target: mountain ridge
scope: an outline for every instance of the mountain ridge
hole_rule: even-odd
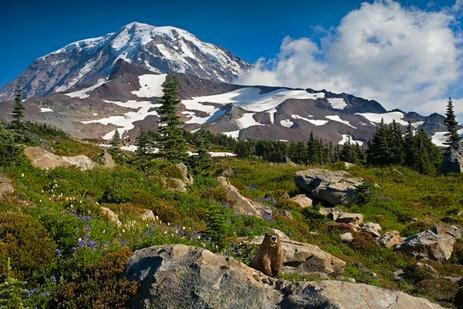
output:
[[[88,86],[108,77],[118,59],[122,59],[135,64],[156,73],[165,73],[180,72],[220,81],[231,81],[236,78],[241,70],[248,68],[248,64],[221,47],[200,40],[192,34],[185,30],[170,26],[163,26],[157,27],[137,22],[132,22],[122,27],[118,32],[110,33],[98,37],[76,41],[36,59],[14,80],[6,84],[0,91],[0,101],[13,99],[15,85],[20,79],[23,84],[24,94],[26,98],[34,96],[45,96],[55,92],[65,91],[75,86]]]

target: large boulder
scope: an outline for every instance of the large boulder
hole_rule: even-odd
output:
[[[346,262],[320,249],[318,246],[310,244],[294,241],[289,238],[282,232],[272,228],[272,232],[277,233],[280,239],[280,243],[283,249],[285,254],[283,266],[283,273],[295,273],[303,275],[316,273],[331,274],[335,275],[343,273],[346,265]],[[261,244],[265,236],[258,236],[248,240],[243,240],[243,242],[249,244],[257,246]]]
[[[181,180],[188,186],[194,185],[193,184],[193,178],[189,173],[187,167],[184,163],[179,163],[175,165],[175,167],[178,171],[180,175],[180,180]]]
[[[298,206],[302,208],[306,208],[311,207],[313,203],[312,199],[311,199],[304,194],[299,194],[293,197],[289,200],[297,204]]]
[[[364,284],[326,280],[318,282],[303,282],[293,283],[272,278],[230,257],[215,254],[205,249],[182,245],[167,245],[145,248],[134,252],[127,262],[126,275],[129,280],[140,281],[140,290],[129,306],[133,308],[317,308],[389,308],[425,309],[441,307],[421,298],[413,297],[402,292],[388,290]]]
[[[101,206],[100,208],[101,212],[106,219],[110,222],[117,225],[118,226],[122,226],[122,222],[119,219],[118,215],[110,209],[106,207]]]
[[[402,239],[399,232],[395,230],[393,230],[385,233],[378,238],[376,240],[378,244],[384,247],[388,248],[392,248],[397,245],[402,241]]]
[[[59,156],[49,152],[41,147],[27,147],[24,151],[26,156],[34,167],[45,170],[53,169],[59,167],[75,167],[81,170],[90,170],[99,165],[91,160],[91,159],[84,155],[72,156]]]
[[[0,176],[0,200],[4,198],[6,196],[14,193],[14,188],[12,184],[11,180],[1,175]]]
[[[451,235],[444,233],[437,233],[431,229],[432,230],[427,230],[407,238],[398,244],[395,249],[419,259],[424,258],[439,261],[443,261],[448,260],[451,256],[456,239]]]
[[[359,196],[357,188],[363,184],[363,180],[359,178],[354,178],[350,176],[350,174],[344,171],[332,171],[321,169],[311,169],[307,170],[296,172],[295,177],[295,182],[297,187],[316,199],[332,205],[347,205],[356,201]]]
[[[222,176],[216,178],[223,188],[224,188],[227,201],[231,204],[231,206],[237,214],[251,216],[260,217],[268,220],[272,218],[271,210],[268,209],[262,205],[247,198],[240,194],[239,190],[231,184],[229,180]]]
[[[463,173],[463,142],[459,144],[457,148],[452,148],[447,149],[441,169],[443,173]]]
[[[187,184],[182,181],[182,180],[174,178],[161,178],[161,183],[162,187],[166,189],[171,191],[182,192],[186,192],[188,187]]]

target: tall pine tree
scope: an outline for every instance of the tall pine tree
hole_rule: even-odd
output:
[[[450,146],[452,148],[456,149],[461,139],[461,138],[458,133],[458,122],[457,122],[453,107],[453,103],[451,99],[452,98],[449,98],[447,106],[446,117],[445,122],[447,129],[448,132],[446,133],[447,139],[445,143],[445,144]]]
[[[18,83],[15,90],[15,101],[12,113],[12,121],[10,125],[10,128],[18,133],[22,133],[24,129],[24,119],[25,107],[23,102],[22,101],[22,89],[20,83]]]
[[[177,107],[180,102],[177,96],[178,81],[174,75],[168,75],[163,85],[164,93],[160,101],[161,105],[158,109],[158,113],[160,118],[160,130],[161,135],[160,146],[160,155],[172,163],[186,162],[188,157],[185,136],[184,138],[181,120],[177,115]]]

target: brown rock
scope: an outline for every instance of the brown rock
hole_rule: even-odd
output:
[[[109,222],[116,224],[117,226],[121,226],[122,224],[122,223],[119,219],[117,214],[115,213],[110,209],[106,207],[101,206],[100,209],[102,213],[106,218]]]
[[[266,219],[271,219],[272,217],[271,212],[266,208],[262,205],[247,198],[243,196],[239,193],[238,189],[231,184],[228,179],[222,176],[216,178],[225,190],[226,198],[228,202],[230,202],[231,206],[237,214],[241,215],[245,215],[259,217]]]
[[[0,176],[0,200],[6,196],[14,193],[14,188],[12,184],[11,180],[1,175]]]
[[[311,199],[304,194],[299,194],[293,197],[289,199],[298,205],[302,208],[306,208],[311,207],[313,202],[312,199]]]
[[[399,243],[401,242],[401,237],[398,231],[393,230],[385,233],[376,240],[378,244],[387,248],[391,248],[395,246]]]
[[[59,167],[75,167],[81,170],[91,170],[98,165],[86,156],[82,155],[66,157],[67,156],[59,156],[49,152],[42,148],[38,147],[27,147],[24,151],[26,156],[34,167],[45,170],[52,169]]]

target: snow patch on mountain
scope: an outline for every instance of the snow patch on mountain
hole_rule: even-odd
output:
[[[244,129],[249,127],[263,124],[258,123],[253,117],[255,113],[244,113],[242,117],[236,120],[236,123],[240,129]]]
[[[54,111],[50,108],[47,108],[41,107],[40,110],[41,113],[53,112]]]
[[[347,134],[342,134],[342,138],[338,143],[339,145],[343,145],[349,141],[350,141],[351,144],[359,144],[357,145],[361,146],[365,143],[363,141],[355,140],[353,139],[351,135]]]
[[[286,128],[290,128],[294,125],[294,121],[293,123],[292,121],[288,119],[285,119],[280,121],[281,126],[288,127]]]
[[[324,117],[330,120],[341,123],[349,126],[355,129],[357,128],[349,123],[351,122],[341,119],[339,115],[328,115]]]
[[[160,106],[160,104],[153,104],[149,101],[142,101],[130,100],[126,102],[103,100],[106,103],[113,104],[131,109],[135,109],[135,111],[130,111],[124,115],[112,116],[104,118],[93,120],[85,121],[81,121],[81,123],[86,124],[99,123],[105,125],[113,125],[117,126],[117,129],[121,136],[135,127],[133,122],[144,120],[147,116],[152,115],[158,115],[156,109],[152,109]],[[114,134],[116,129],[109,132],[103,136],[103,139],[108,140],[112,138]]]
[[[397,112],[377,113],[356,113],[356,115],[360,115],[364,117],[373,123],[379,123],[383,120],[385,124],[389,124],[393,122],[395,120],[396,123],[400,124],[405,126],[408,125],[408,122],[404,120],[404,114],[401,112],[395,111]]]
[[[328,102],[332,108],[336,109],[340,109],[340,110],[344,109],[347,105],[344,99],[345,98],[327,98]]]
[[[448,137],[445,135],[449,132],[445,131],[441,131],[443,132],[436,132],[432,135],[431,140],[436,146],[444,148],[450,147],[444,143],[446,142]],[[461,129],[457,131],[460,136],[463,136],[463,129]]]
[[[104,79],[100,79],[95,85],[76,91],[69,93],[65,93],[64,95],[75,98],[85,99],[89,97],[90,95],[87,93],[94,90],[106,83],[106,80]]]
[[[136,91],[132,91],[132,95],[133,94],[141,98],[161,97],[163,94],[163,88],[162,86],[166,78],[167,74],[156,75],[158,74],[147,74],[139,76],[139,83],[142,87]]]
[[[328,120],[322,120],[310,119],[297,115],[292,115],[290,116],[294,119],[298,119],[303,120],[312,124],[316,126],[321,126],[326,124],[327,122],[328,124]],[[308,117],[313,117],[312,115],[308,115]]]

